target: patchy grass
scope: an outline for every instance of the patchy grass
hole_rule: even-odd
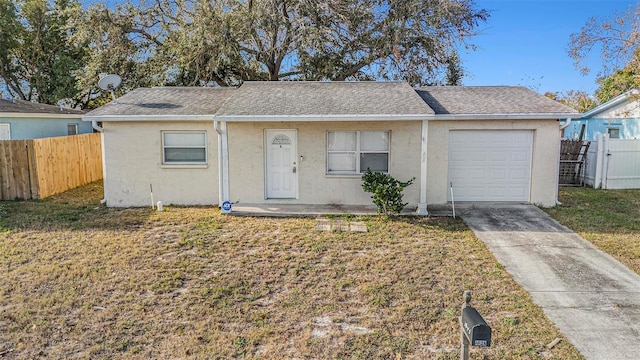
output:
[[[250,218],[220,215],[219,209],[166,207],[162,214],[148,209],[108,209],[97,204],[103,191],[97,183],[42,201],[0,202],[0,262],[0,358],[110,358],[317,359],[457,359],[459,355],[459,331],[458,318],[464,289],[473,290],[473,303],[493,328],[492,348],[471,350],[473,359],[580,359],[579,353],[565,340],[551,350],[545,346],[559,337],[564,339],[483,245],[458,219],[413,217],[388,220],[375,217],[356,219],[366,222],[370,232],[315,232],[315,219]]]
[[[559,198],[563,205],[549,209],[545,209],[552,217],[573,230],[599,248],[613,256],[632,270],[640,274],[640,190],[597,190],[585,187],[560,188]]]

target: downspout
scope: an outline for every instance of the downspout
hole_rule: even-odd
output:
[[[570,125],[572,120],[571,118],[567,118],[565,123],[564,124],[560,124],[559,130],[563,130]]]
[[[103,178],[103,188],[106,180],[106,163],[105,156],[104,135],[104,128],[98,125],[98,123],[96,120],[92,120],[92,128],[96,131],[100,133],[101,139],[102,164]],[[100,200],[100,204],[102,204],[106,203],[106,196]],[[105,193],[106,195],[106,190]]]
[[[92,120],[92,128],[96,131],[100,133],[103,133],[103,127],[99,126],[97,121],[96,120]]]
[[[225,122],[219,122],[214,116],[214,128],[218,135],[218,164],[219,186],[219,206],[222,206],[223,202],[229,200],[229,175],[228,152],[228,147],[227,128]]]
[[[558,144],[558,164],[556,177],[555,196],[555,203],[558,207],[559,206],[563,204],[559,201],[559,178],[560,170],[561,148],[561,144]],[[571,124],[571,118],[567,118],[564,124],[560,124],[559,129],[560,132],[566,128]]]
[[[417,215],[428,215],[427,204],[427,156],[428,124],[428,120],[423,120],[421,130],[421,156],[420,179],[420,186],[419,203],[417,211]]]

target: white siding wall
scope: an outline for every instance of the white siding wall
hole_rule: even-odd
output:
[[[218,194],[217,136],[212,122],[104,122],[104,129],[105,175],[104,182],[107,205],[113,207],[151,206],[150,184],[153,185],[154,202],[161,201],[165,204],[188,205],[207,205],[218,204]],[[208,166],[162,166],[162,145],[161,134],[163,130],[203,130],[207,132]]]

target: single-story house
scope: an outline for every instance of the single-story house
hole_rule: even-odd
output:
[[[61,136],[73,135],[94,132],[90,124],[82,121],[82,115],[86,112],[79,110],[69,109],[51,105],[43,104],[20,100],[16,100],[0,99],[0,140],[15,140],[32,139]]]
[[[583,131],[583,140],[595,141],[598,134],[608,134],[610,138],[617,139],[640,139],[640,92],[637,88],[626,92],[582,114],[580,118],[573,119],[564,131],[563,137],[566,139],[578,139]]]
[[[104,186],[107,205],[116,207],[149,206],[151,195],[167,204],[192,205],[219,205],[226,201],[243,204],[322,204],[371,205],[370,195],[362,190],[361,174],[367,169],[386,172],[403,181],[415,177],[417,182],[404,190],[404,200],[421,214],[427,214],[427,204],[443,204],[450,200],[452,186],[455,201],[513,201],[552,206],[556,204],[560,129],[560,121],[577,115],[576,111],[523,87],[428,87],[416,89],[404,82],[246,82],[237,88],[173,87],[141,88],[86,114],[83,119],[94,123],[103,135]]]

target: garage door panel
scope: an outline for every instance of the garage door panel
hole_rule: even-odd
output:
[[[489,161],[497,161],[502,162],[507,160],[507,158],[508,154],[503,151],[491,151],[488,158]]]
[[[522,151],[517,151],[513,150],[509,155],[512,162],[522,162],[526,164],[523,164],[527,166],[529,165],[530,157],[530,152]]]
[[[527,176],[528,177],[529,176],[528,172],[524,169],[519,170],[515,169],[512,169],[510,172],[510,179],[513,180],[528,180]]]
[[[533,132],[528,130],[499,130],[491,131],[469,130],[450,131],[449,138],[449,181],[453,183],[455,200],[460,201],[529,201],[529,196],[531,176],[531,162],[533,138]]]
[[[488,190],[489,195],[493,197],[501,198],[505,197],[506,191],[507,190],[503,187],[489,187]]]
[[[470,187],[465,188],[459,193],[456,191],[455,195],[457,199],[458,196],[472,199],[481,199],[484,195],[486,191],[487,190],[483,187],[473,186]]]
[[[528,192],[521,188],[510,188],[508,189],[509,193],[509,196],[512,197],[521,197],[528,196]]]
[[[504,170],[492,170],[488,173],[490,173],[489,178],[492,180],[503,180],[507,179],[507,172]]]

